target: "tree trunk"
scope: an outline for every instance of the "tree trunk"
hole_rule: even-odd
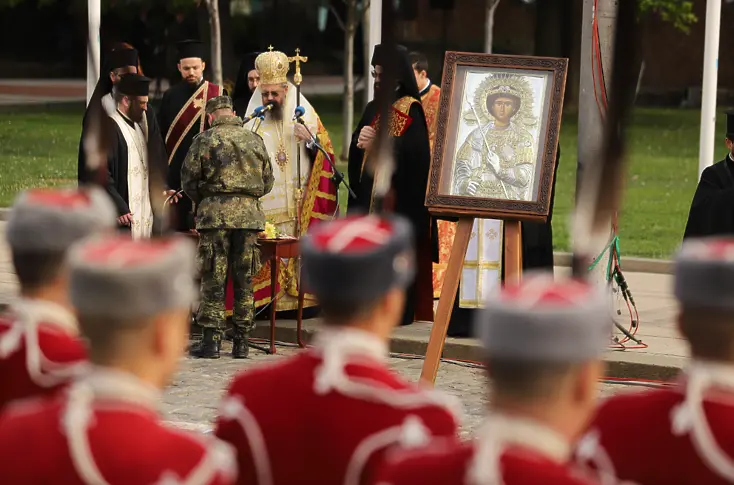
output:
[[[345,160],[348,158],[349,146],[351,142],[351,136],[353,128],[354,108],[354,76],[353,72],[354,56],[354,40],[357,24],[357,11],[356,0],[349,0],[347,7],[347,14],[345,23],[344,48],[344,89],[343,112],[343,138],[342,149],[340,159]]]
[[[218,0],[207,0],[207,6],[209,14],[210,29],[211,35],[211,45],[212,67],[213,82],[219,86],[223,86],[222,67],[221,44],[221,34],[219,20],[219,9]]]
[[[363,81],[364,79],[363,93],[364,101],[363,106],[366,106],[371,100],[369,88],[369,84],[372,83],[371,74],[371,55],[372,55],[370,43],[370,8],[363,8],[362,13],[362,23],[364,60],[363,61],[364,66]]]
[[[231,0],[219,0],[219,17],[221,45],[222,67],[222,75],[225,80],[232,80],[236,82],[236,77],[239,67],[239,61],[234,48],[232,31]]]
[[[496,9],[499,4],[500,0],[487,0],[487,7],[485,25],[485,53],[492,53],[493,36],[494,18],[495,13]]]

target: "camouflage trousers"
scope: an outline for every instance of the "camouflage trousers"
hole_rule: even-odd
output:
[[[252,281],[260,266],[259,253],[256,246],[257,231],[241,229],[199,229],[198,259],[201,281],[201,300],[197,314],[197,323],[204,328],[213,328],[224,330],[226,321],[225,310],[225,293],[228,274],[233,281],[234,295],[233,322],[235,329],[249,333],[254,326],[254,298]]]

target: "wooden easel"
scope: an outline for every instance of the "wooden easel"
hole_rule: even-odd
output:
[[[455,236],[446,271],[439,301],[427,348],[426,355],[420,378],[424,382],[433,385],[436,377],[460,279],[463,262],[468,246],[475,217],[461,217],[458,222]],[[522,255],[521,222],[512,220],[504,220],[504,253],[503,264],[506,283],[519,280],[522,274]]]

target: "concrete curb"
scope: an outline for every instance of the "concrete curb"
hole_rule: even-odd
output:
[[[687,359],[682,357],[637,353],[633,350],[627,351],[610,351],[605,352],[604,359],[607,364],[606,376],[619,379],[635,379],[665,381],[673,379],[685,365]],[[460,339],[447,337],[443,352],[443,359],[462,361],[479,362],[483,360],[482,346],[477,339]],[[391,340],[390,351],[397,354],[425,356],[427,347],[427,340],[419,337],[395,335]],[[296,343],[296,322],[292,320],[277,321],[275,336],[276,342]],[[318,318],[303,321],[302,340],[307,344],[312,341],[320,326]],[[269,322],[259,320],[252,334],[252,338],[269,339],[270,333]],[[7,303],[0,303],[0,312],[7,308]],[[441,365],[451,365],[445,362]]]
[[[626,379],[658,380],[665,381],[674,378],[684,366],[687,360],[682,357],[637,353],[633,350],[625,351],[608,350],[603,357],[607,364],[607,377]],[[447,337],[444,347],[443,354],[444,359],[463,361],[480,362],[484,359],[480,342],[475,339],[460,339]],[[422,356],[426,354],[427,342],[424,338],[398,335],[394,335],[391,340],[390,349],[393,353]],[[296,322],[292,320],[283,320],[276,323],[275,341],[292,343],[296,343]],[[302,338],[305,343],[309,343],[317,332],[318,326],[318,319],[303,321]],[[268,322],[259,322],[251,335],[255,338],[269,339],[270,330]],[[401,333],[399,328],[395,333]],[[451,365],[445,363],[441,365]]]
[[[673,274],[673,262],[669,260],[629,257],[622,259],[622,266],[623,270],[631,272],[662,274]],[[566,267],[570,267],[571,258],[571,254],[567,252],[554,252],[554,262],[555,266]],[[7,221],[10,213],[10,208],[0,208],[0,221]]]

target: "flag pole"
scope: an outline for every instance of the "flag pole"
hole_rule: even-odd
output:
[[[716,106],[718,75],[718,58],[721,22],[721,12],[722,4],[721,0],[707,0],[706,7],[702,94],[699,157],[699,167],[698,174],[699,178],[705,168],[712,164],[714,157],[716,118]]]
[[[382,39],[382,0],[371,0],[369,4],[368,14],[369,18],[369,29],[368,33],[369,45],[369,50],[367,54],[367,59],[364,65],[370,65],[369,58],[372,54],[376,45],[381,43]],[[374,98],[374,88],[373,83],[370,77],[369,68],[364,73],[366,94],[365,105]]]
[[[90,44],[87,50],[87,65],[86,88],[86,103],[88,104],[94,90],[99,77],[100,55],[100,35],[101,13],[101,0],[88,0],[88,37]]]

